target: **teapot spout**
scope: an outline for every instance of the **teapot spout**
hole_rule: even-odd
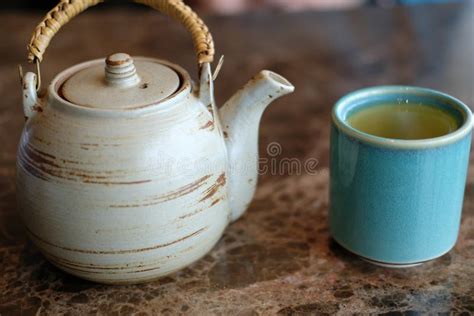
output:
[[[235,221],[245,212],[254,194],[258,175],[258,128],[261,117],[266,107],[275,99],[294,91],[294,87],[288,80],[273,72],[264,69],[254,77],[241,89],[230,98],[219,111],[222,126],[229,158],[229,197],[231,212],[231,220]]]

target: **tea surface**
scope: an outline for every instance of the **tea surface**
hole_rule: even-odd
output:
[[[368,134],[386,138],[411,140],[416,139],[424,139],[442,136],[454,131],[459,127],[456,118],[446,111],[439,108],[426,105],[403,103],[405,104],[392,103],[394,104],[385,104],[375,105],[357,112],[349,116],[348,120],[348,124],[357,129]]]

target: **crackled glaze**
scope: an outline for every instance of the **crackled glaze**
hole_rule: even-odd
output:
[[[448,252],[455,244],[459,230],[472,134],[472,115],[470,109],[460,101],[443,93],[428,89],[402,86],[382,86],[368,88],[356,91],[340,99],[334,107],[331,140],[330,228],[334,239],[349,250],[377,264],[395,267],[406,266],[421,263],[438,257]],[[367,134],[352,128],[347,122],[347,118],[353,113],[378,103],[388,103],[405,100],[413,106],[422,103],[448,111],[458,122],[459,128],[451,133],[435,138],[414,140],[388,139]]]

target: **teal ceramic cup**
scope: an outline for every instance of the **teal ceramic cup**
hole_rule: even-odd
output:
[[[468,107],[460,101],[446,94],[429,89],[401,86],[381,86],[359,90],[345,96],[335,104],[332,114],[330,161],[330,202],[329,221],[331,234],[335,241],[351,252],[376,264],[394,267],[402,267],[419,264],[441,256],[453,247],[458,236],[469,157],[472,128],[472,114]],[[365,133],[350,126],[347,122],[348,117],[356,112],[378,104],[400,102],[400,99],[409,104],[422,104],[440,108],[448,112],[457,120],[458,128],[451,133],[435,138],[411,140],[382,138]]]

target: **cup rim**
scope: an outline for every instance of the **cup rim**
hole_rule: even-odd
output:
[[[442,92],[427,88],[411,86],[393,85],[386,85],[382,86],[375,86],[361,89],[348,93],[337,101],[334,106],[332,112],[332,119],[337,128],[346,134],[360,141],[378,146],[401,149],[419,149],[437,147],[453,143],[465,137],[472,130],[473,126],[472,113],[468,106],[458,99]],[[422,139],[415,139],[411,140],[386,138],[369,134],[361,131],[349,125],[343,116],[345,109],[354,102],[363,100],[386,94],[393,94],[398,93],[407,96],[422,96],[429,97],[442,101],[458,110],[462,115],[464,120],[461,126],[453,132],[438,137]]]

